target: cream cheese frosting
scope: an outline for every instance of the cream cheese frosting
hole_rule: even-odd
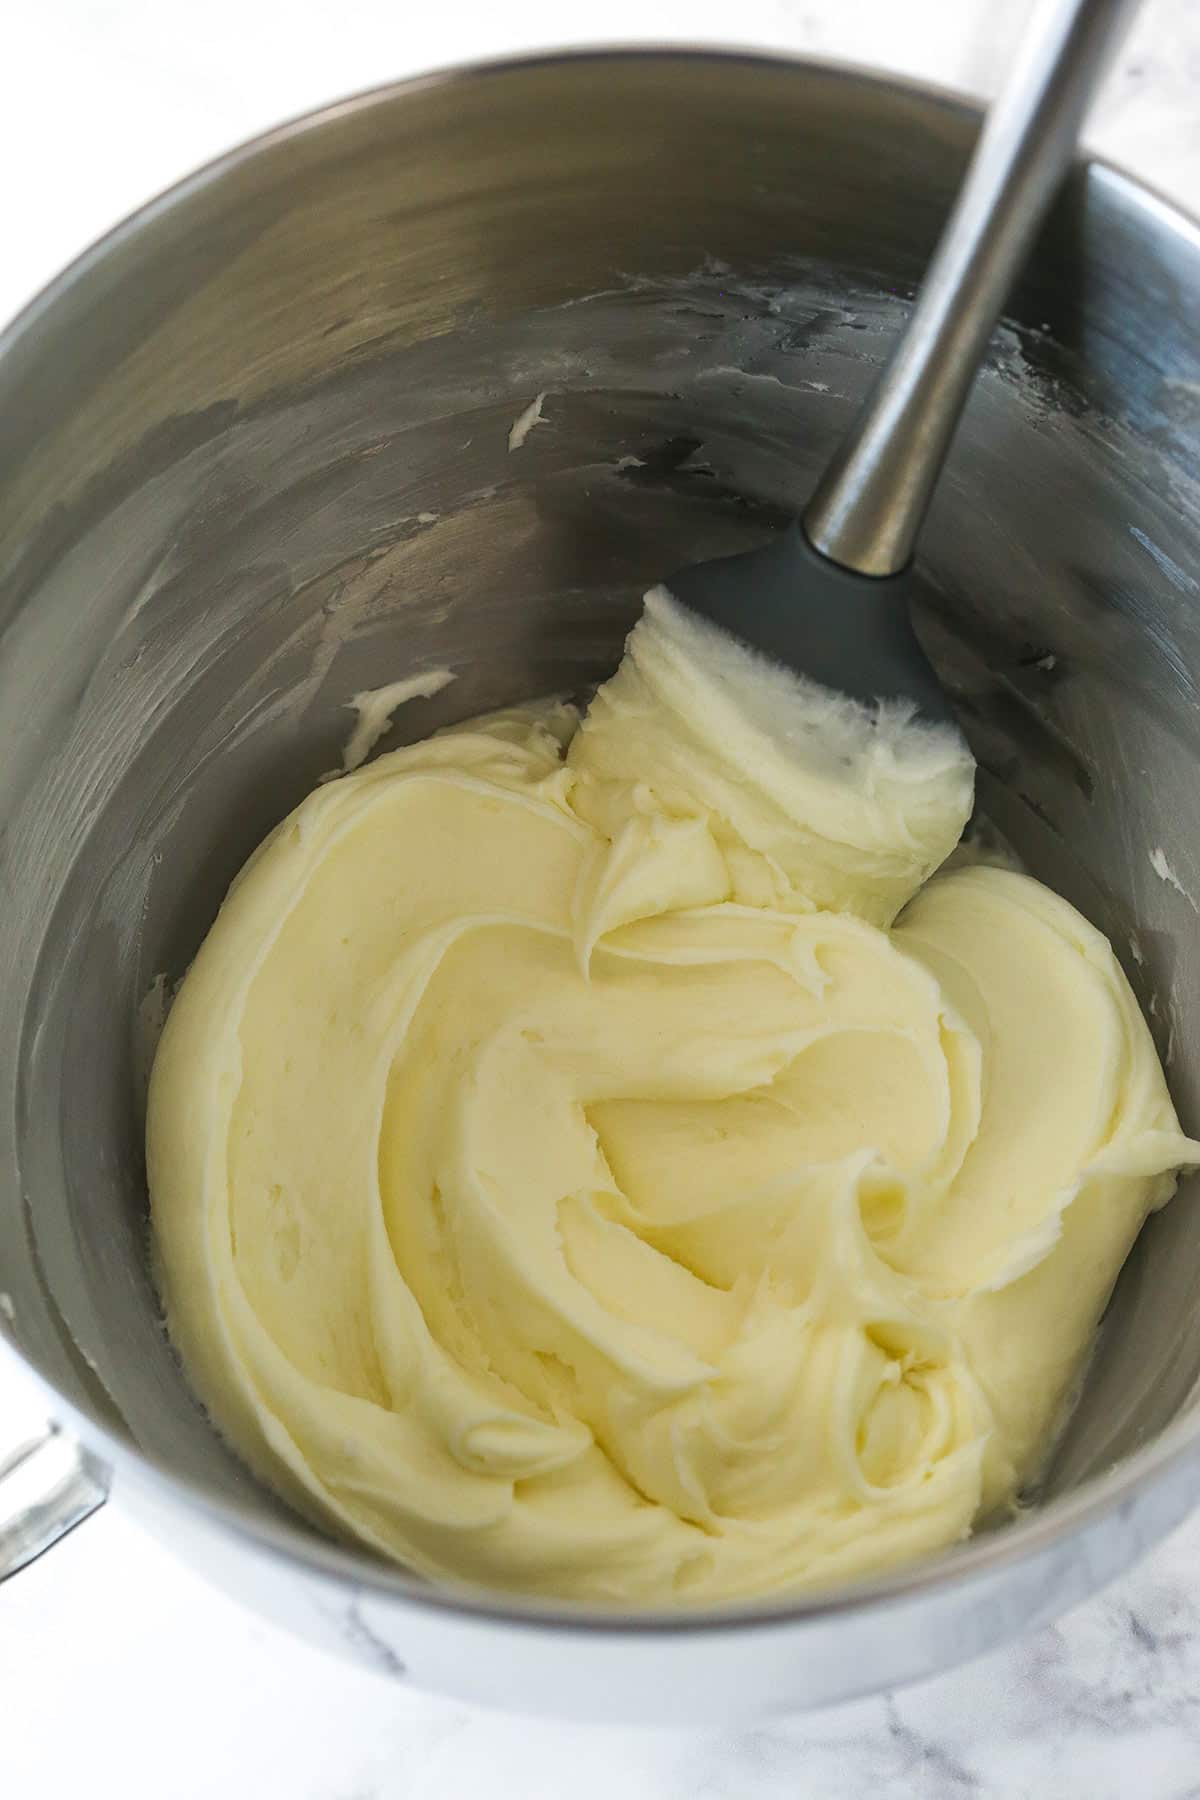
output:
[[[692,620],[659,589],[586,717],[549,702],[459,726],[317,789],[278,827],[237,878],[171,1009],[152,1074],[146,1142],[156,1248],[171,1335],[212,1418],[261,1477],[323,1526],[434,1578],[630,1607],[707,1603],[828,1586],[961,1540],[1036,1471],[1132,1238],[1200,1148],[1181,1133],[1146,1025],[1110,946],[1069,904],[1023,873],[983,865],[937,874],[971,812],[973,763],[955,736],[809,688]]]

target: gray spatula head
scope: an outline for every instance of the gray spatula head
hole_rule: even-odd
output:
[[[844,568],[815,551],[797,524],[755,550],[689,567],[670,577],[665,585],[676,599],[751,648],[814,681],[869,704],[877,700],[911,699],[919,716],[931,722],[954,722],[951,705],[913,630],[909,612],[910,567],[892,576],[872,578]]]

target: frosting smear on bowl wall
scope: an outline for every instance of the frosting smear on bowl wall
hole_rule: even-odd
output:
[[[1165,1202],[1200,1147],[1181,1133],[1147,1026],[1109,944],[1070,905],[1027,875],[977,863],[940,873],[972,810],[973,762],[957,736],[890,709],[866,710],[761,662],[654,591],[618,670],[585,715],[551,700],[463,724],[318,788],[277,828],[235,881],[168,1018],[150,1085],[148,1155],[153,1221],[170,1331],[202,1400],[254,1471],[318,1523],[431,1577],[636,1609],[822,1588],[938,1550],[1013,1501],[1046,1454],[1119,1268],[1148,1211]]]

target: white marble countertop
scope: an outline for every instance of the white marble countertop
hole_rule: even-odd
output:
[[[459,1800],[611,1800],[850,1800],[856,1796],[1092,1800],[1135,1794],[1157,1800],[1200,1796],[1200,1515],[1116,1587],[1052,1628],[953,1675],[902,1693],[736,1735],[616,1730],[514,1720],[398,1689],[291,1640],[185,1570],[120,1511],[119,1498],[0,1593],[0,1790],[18,1800],[211,1800]],[[1022,0],[583,0],[568,9],[544,0],[441,0],[433,8],[382,0],[209,0],[189,6],[154,0],[13,0],[0,70],[0,167],[5,168],[0,316],[6,316],[112,221],[198,163],[271,123],[339,95],[439,63],[538,46],[590,41],[734,41],[878,64],[979,93],[990,89],[1027,8]],[[1148,0],[1095,114],[1089,141],[1195,210],[1200,210],[1200,0]],[[0,1371],[0,1443],[9,1438],[29,1395]]]

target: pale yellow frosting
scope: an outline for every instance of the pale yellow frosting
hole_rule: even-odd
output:
[[[659,593],[581,728],[566,706],[531,707],[462,726],[319,788],[275,831],[237,879],[172,1008],[154,1067],[147,1134],[153,1220],[171,1332],[215,1421],[263,1478],[318,1521],[431,1576],[636,1607],[707,1602],[832,1584],[950,1544],[1015,1494],[1041,1457],[1136,1230],[1200,1148],[1181,1135],[1147,1028],[1108,943],[1064,901],[1021,873],[978,865],[927,880],[957,842],[971,806],[972,763],[954,739],[801,687],[692,623]]]

